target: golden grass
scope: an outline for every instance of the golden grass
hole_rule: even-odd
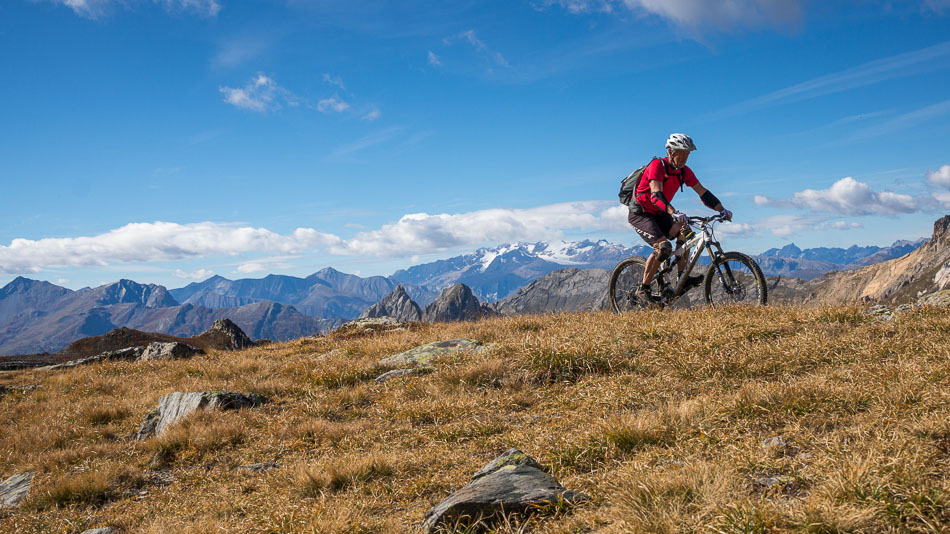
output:
[[[588,493],[593,501],[573,509],[558,508],[528,518],[508,517],[490,530],[498,533],[665,532],[939,532],[950,528],[950,313],[925,307],[881,323],[850,308],[778,308],[648,311],[619,316],[604,313],[498,318],[475,323],[419,325],[404,331],[363,335],[339,333],[232,353],[216,352],[181,361],[105,363],[54,372],[30,370],[0,374],[1,385],[38,384],[38,390],[9,392],[0,399],[0,479],[32,468],[37,472],[28,502],[16,510],[0,512],[0,533],[76,532],[110,524],[132,532],[253,532],[383,533],[416,531],[426,512],[502,451],[516,446],[546,465],[566,487]],[[192,416],[162,436],[137,443],[131,438],[143,418],[166,392],[209,390],[253,392],[270,398],[261,408]],[[445,358],[426,373],[375,384],[381,358],[426,342],[468,336],[490,345],[488,351]],[[236,465],[275,461],[280,468],[261,474],[237,472]],[[459,523],[457,532],[476,531]]]

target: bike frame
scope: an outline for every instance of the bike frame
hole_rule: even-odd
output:
[[[713,239],[712,225],[720,220],[718,217],[703,218],[699,217],[690,217],[688,222],[700,224],[700,231],[672,253],[671,257],[666,260],[654,277],[660,286],[668,288],[667,276],[675,265],[684,254],[688,254],[691,248],[696,247],[695,251],[688,259],[687,264],[676,286],[671,293],[663,295],[664,302],[670,302],[682,296],[685,283],[687,278],[694,268],[703,252],[707,251],[713,263],[723,254],[720,243]]]

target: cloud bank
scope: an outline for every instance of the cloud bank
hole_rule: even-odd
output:
[[[791,199],[774,199],[757,194],[753,200],[759,206],[806,209],[818,212],[829,212],[844,215],[891,215],[916,212],[920,210],[919,200],[909,195],[887,192],[876,192],[870,186],[847,176],[835,182],[829,189],[821,190],[808,189],[795,193]]]
[[[214,0],[151,0],[155,4],[160,5],[170,12],[184,12],[207,17],[216,17],[222,7]],[[117,5],[127,6],[130,2],[118,0],[53,0],[53,2],[69,7],[78,15],[88,18],[97,18],[104,15],[112,6]]]
[[[926,177],[929,182],[935,185],[942,187],[950,188],[950,165],[943,165],[936,171],[929,171],[926,173]]]
[[[739,0],[719,1],[697,0],[545,0],[542,5],[547,6],[557,5],[572,13],[614,13],[626,11],[635,13],[659,16],[681,27],[692,29],[713,26],[722,30],[729,30],[741,27],[753,28],[764,27],[779,27],[799,24],[803,15],[802,2],[798,0]]]

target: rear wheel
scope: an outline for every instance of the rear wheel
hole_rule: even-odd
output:
[[[617,265],[611,274],[608,286],[608,299],[613,310],[618,313],[633,310],[637,310],[643,307],[634,294],[641,284],[645,270],[645,260],[640,257],[631,257],[623,260]],[[654,279],[651,289],[657,295],[657,285]]]
[[[736,252],[727,252],[718,258],[709,266],[704,279],[704,291],[706,302],[713,306],[733,304],[765,305],[767,301],[767,289],[764,276],[759,267],[749,256]]]

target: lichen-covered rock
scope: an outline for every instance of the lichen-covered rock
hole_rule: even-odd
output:
[[[872,317],[877,320],[888,321],[892,320],[894,317],[892,310],[887,306],[882,304],[878,304],[870,307],[864,311],[864,314]]]
[[[948,289],[925,295],[918,299],[918,303],[922,305],[941,307],[950,307],[950,289]]]
[[[160,435],[169,427],[183,418],[199,410],[210,411],[217,409],[226,410],[231,410],[257,406],[267,401],[264,397],[256,394],[248,394],[229,392],[174,392],[161,397],[158,408],[147,415],[135,438],[142,440],[154,435]]]
[[[145,349],[140,358],[142,361],[155,360],[168,360],[188,358],[198,353],[202,352],[202,350],[180,342],[152,342]]]
[[[347,322],[338,328],[335,332],[339,334],[354,334],[363,335],[367,334],[388,332],[407,329],[408,324],[389,316],[383,317],[363,318]]]
[[[278,468],[278,464],[271,462],[260,462],[262,463],[257,463],[238,466],[235,471],[242,473],[260,474]]]
[[[103,528],[98,528],[86,530],[81,534],[117,534],[117,531],[111,527],[101,527]]]
[[[122,360],[131,361],[139,359],[146,348],[137,346],[111,351],[109,351],[59,364],[41,367],[38,369],[49,370],[63,369],[105,361],[117,361]]]
[[[439,357],[449,354],[460,352],[478,352],[484,349],[483,345],[476,340],[465,338],[458,338],[434,342],[416,347],[395,355],[380,360],[380,366],[397,367],[408,365],[417,367],[428,365]]]
[[[540,469],[536,461],[514,448],[480,470],[470,483],[454,493],[430,510],[423,522],[424,532],[431,533],[445,525],[472,524],[480,521],[488,525],[503,514],[529,514],[548,504],[574,504],[589,500],[585,494],[564,488],[554,477]]]
[[[394,369],[383,374],[377,377],[374,382],[377,384],[381,384],[393,379],[402,377],[412,375],[417,373],[417,369]]]
[[[33,475],[33,471],[27,471],[13,476],[12,476],[0,483],[0,509],[15,507],[27,496],[31,486]]]

